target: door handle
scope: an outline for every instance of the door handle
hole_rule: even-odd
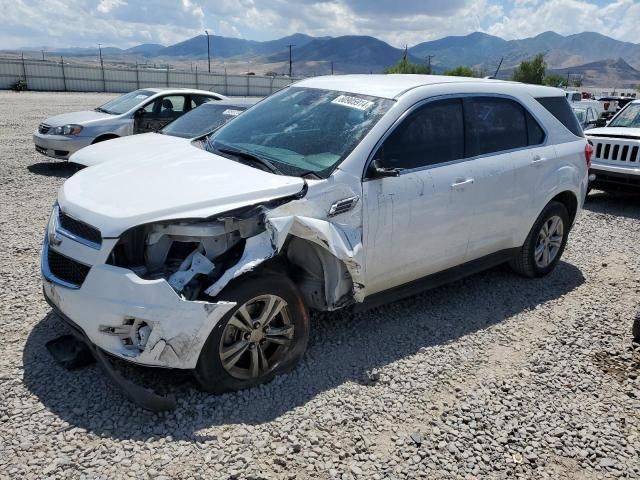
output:
[[[532,160],[531,163],[532,166],[539,166],[546,162],[548,160],[546,157],[542,157],[539,155],[535,155]]]
[[[473,184],[474,183],[474,179],[472,178],[468,179],[462,178],[457,178],[453,184],[451,186],[452,189],[458,189],[462,188],[467,185]]]

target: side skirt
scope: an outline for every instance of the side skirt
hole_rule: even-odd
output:
[[[366,297],[362,303],[353,305],[353,312],[360,312],[415,295],[424,291],[444,285],[491,268],[504,263],[512,259],[518,252],[521,248],[512,248],[499,251],[454,267],[427,276],[410,282]]]

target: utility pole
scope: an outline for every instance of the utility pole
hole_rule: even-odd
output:
[[[102,44],[98,43],[99,51],[99,58],[102,70],[103,69],[104,69],[102,53],[101,49],[101,45]]]
[[[106,91],[106,85],[104,67],[102,53],[101,49],[101,45],[102,44],[98,43],[99,51],[99,56],[101,67],[102,75],[103,87],[103,91],[107,92]]]
[[[210,43],[208,30],[205,30],[205,33],[207,37],[207,45],[208,63],[208,71],[210,74],[211,70],[211,66],[210,47]]]
[[[334,75],[334,63],[335,62],[331,61],[331,75]]]
[[[292,47],[296,45],[292,44],[289,44],[288,46],[289,50],[289,76],[291,79],[292,75],[292,67],[293,63],[292,52]]]
[[[431,66],[431,60],[436,56],[434,55],[427,55],[426,60],[427,58],[428,72],[430,74],[432,73]]]

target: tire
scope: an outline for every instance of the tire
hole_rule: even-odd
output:
[[[640,344],[640,316],[638,316],[634,321],[632,328],[632,333],[634,342]]]
[[[216,324],[204,345],[194,372],[195,377],[203,389],[216,394],[244,389],[271,381],[275,376],[290,370],[297,364],[305,352],[309,335],[309,313],[294,283],[285,274],[261,273],[246,276],[232,283],[219,294],[219,300],[236,302],[236,306]],[[255,328],[261,317],[271,304],[272,311],[279,310],[267,323]]]
[[[536,220],[520,250],[509,264],[514,271],[524,276],[532,278],[545,276],[553,270],[559,261],[565,248],[570,228],[569,214],[564,204],[553,200],[545,208]],[[556,219],[560,219],[562,231],[561,239],[558,240],[559,235],[549,236],[548,255],[545,260],[543,247],[543,256],[537,255],[536,248],[541,246],[541,241],[544,245],[543,227],[551,227]]]

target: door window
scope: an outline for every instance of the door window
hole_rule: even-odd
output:
[[[191,95],[191,108],[195,108],[206,102],[215,101],[213,98],[201,95]]]
[[[160,103],[159,116],[162,117],[171,117],[182,114],[185,110],[185,97],[181,95],[169,95],[159,99]]]
[[[482,155],[526,147],[530,144],[528,139],[529,131],[524,108],[518,103],[508,99],[487,97],[471,98],[465,102],[466,138],[467,142],[467,157]],[[535,124],[531,124],[532,136],[536,137]]]
[[[464,158],[464,129],[462,99],[449,99],[429,103],[419,108],[408,116],[391,134],[384,142],[374,157],[386,168],[412,169],[447,162]]]

